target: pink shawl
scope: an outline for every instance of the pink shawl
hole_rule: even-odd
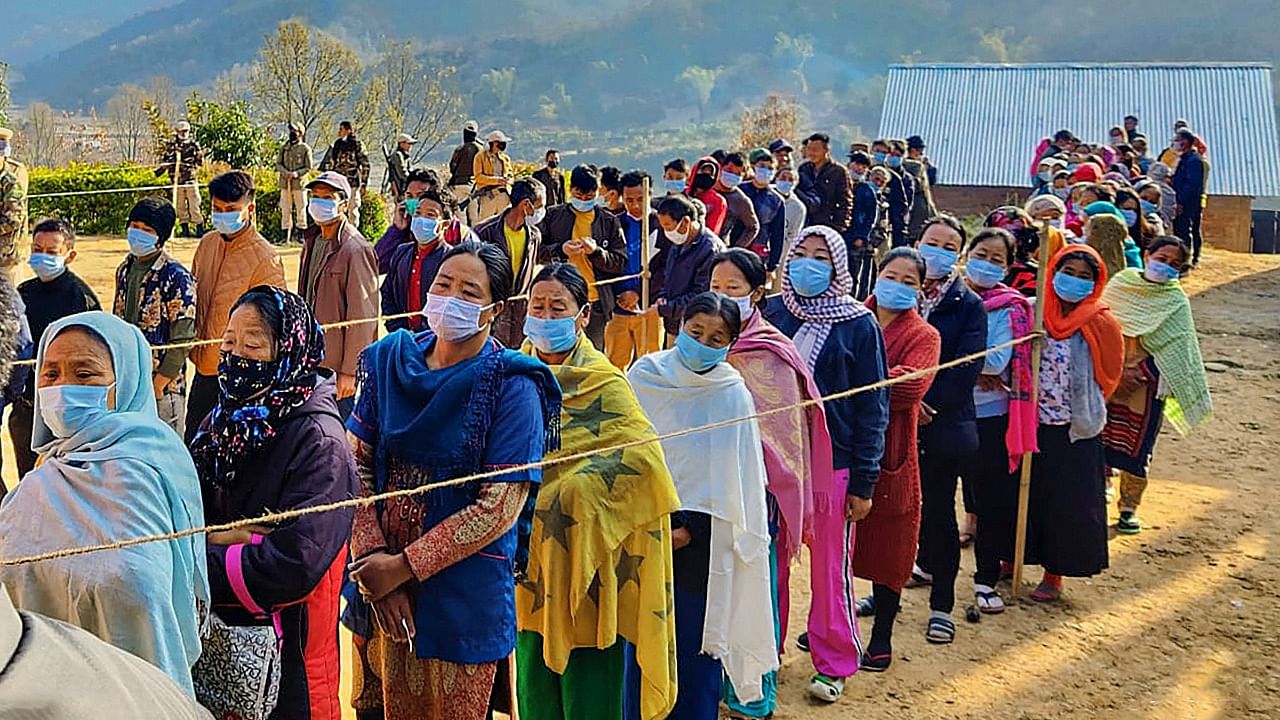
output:
[[[1013,347],[1009,368],[1012,384],[1009,407],[1009,418],[1006,440],[1011,472],[1017,469],[1025,453],[1037,453],[1038,413],[1036,400],[1031,397],[1032,381],[1032,343],[1026,342]],[[1032,334],[1032,308],[1027,298],[1017,291],[1003,284],[999,284],[980,293],[987,313],[1009,306],[1012,337],[1016,339]]]
[[[786,533],[780,546],[780,559],[790,563],[797,558],[802,541],[812,541],[813,512],[832,512],[833,464],[831,442],[821,402],[794,412],[778,412],[759,419],[768,481],[767,487],[778,503]],[[759,412],[820,398],[821,394],[792,340],[768,323],[758,310],[752,314],[727,359],[742,375]]]

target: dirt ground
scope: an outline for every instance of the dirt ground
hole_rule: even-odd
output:
[[[843,703],[818,707],[804,695],[811,667],[807,656],[793,649],[808,603],[804,568],[793,572],[793,615],[781,677],[779,720],[812,720],[866,716],[879,718],[1053,720],[1060,718],[1174,718],[1181,720],[1280,718],[1280,565],[1271,553],[1280,537],[1280,473],[1275,465],[1280,443],[1280,256],[1253,256],[1209,250],[1201,267],[1187,280],[1215,402],[1215,416],[1190,437],[1183,439],[1167,428],[1157,447],[1152,479],[1141,513],[1147,527],[1141,535],[1112,537],[1110,571],[1092,580],[1067,580],[1064,603],[1046,608],[1022,600],[1002,615],[971,626],[958,617],[958,636],[953,646],[929,646],[922,637],[928,602],[926,590],[907,590],[896,633],[894,666],[884,675],[859,675],[849,681]],[[113,271],[126,250],[122,240],[83,240],[73,268],[87,279],[109,306]],[[966,554],[956,595],[961,608],[971,600],[972,555]],[[4,432],[4,481],[13,485],[13,455]],[[183,240],[171,246],[176,255],[188,262],[195,244]],[[288,278],[296,277],[297,248],[285,251]],[[1028,569],[1028,584],[1039,578],[1035,569]]]

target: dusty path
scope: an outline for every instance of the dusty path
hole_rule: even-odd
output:
[[[1023,603],[976,626],[960,622],[956,644],[939,649],[922,640],[928,600],[924,590],[906,591],[895,647],[897,659],[888,674],[856,676],[838,706],[815,706],[804,695],[810,668],[808,657],[790,648],[784,660],[779,720],[871,717],[875,718],[1055,720],[1062,718],[1167,718],[1181,720],[1280,718],[1280,566],[1273,553],[1280,534],[1280,416],[1280,258],[1212,252],[1188,282],[1205,357],[1218,371],[1209,375],[1216,403],[1215,418],[1186,440],[1168,430],[1158,443],[1152,483],[1141,512],[1148,528],[1139,536],[1113,538],[1110,572],[1090,581],[1068,581],[1065,604],[1052,608]],[[123,241],[83,241],[74,266],[110,305],[112,274],[125,250]],[[800,630],[808,600],[803,569],[794,572],[792,642]],[[968,604],[972,556],[965,556],[957,601]],[[6,431],[4,479],[13,484],[13,458]],[[188,262],[195,245],[178,241],[171,249]],[[297,249],[286,253],[287,277],[296,277]]]

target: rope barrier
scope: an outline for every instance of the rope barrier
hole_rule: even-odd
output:
[[[27,199],[33,199],[78,196],[115,193],[136,192],[159,190],[171,191],[175,187],[174,183],[164,185],[121,188],[55,192],[32,194],[27,195]],[[177,184],[179,188],[185,187],[206,188],[208,185],[186,184]]]
[[[324,330],[339,329],[372,322],[384,322],[390,320],[406,319],[421,316],[423,312],[419,311],[376,316],[369,318],[359,318],[320,325]],[[151,352],[161,352],[174,349],[192,348],[223,344],[223,338],[212,338],[203,340],[198,340],[150,346]],[[634,279],[642,278],[644,272],[600,281],[591,285],[598,287]],[[12,366],[35,365],[36,359],[16,360]],[[518,300],[528,300],[528,294],[509,297],[508,302]]]
[[[638,446],[721,428],[756,419],[832,401],[839,400],[933,374],[939,371],[976,361],[993,352],[1013,347],[1038,338],[1040,334],[1032,333],[1002,344],[950,361],[864,386],[852,388],[822,397],[722,421],[622,443],[610,447],[549,458],[526,464],[478,473],[429,485],[392,491],[329,503],[264,514],[258,517],[157,535],[145,536],[106,543],[58,550],[21,557],[0,559],[0,566],[15,566],[158,542],[165,542],[207,533],[227,531],[251,526],[274,525],[308,515],[343,509],[367,506],[384,500],[425,494],[436,489],[460,485],[518,472],[546,467],[612,453]]]

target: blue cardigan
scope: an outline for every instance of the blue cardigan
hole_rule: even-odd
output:
[[[954,455],[972,452],[978,448],[978,442],[973,391],[984,362],[980,359],[938,372],[923,402],[937,412],[930,424],[920,427],[918,443],[923,453],[933,451]],[[987,337],[987,315],[981,298],[962,281],[954,283],[930,314],[927,321],[939,331],[941,339],[940,364],[984,350]]]
[[[827,423],[831,434],[835,469],[849,469],[848,493],[864,498],[871,498],[879,476],[889,415],[889,388],[883,388],[824,403]],[[869,314],[833,325],[819,354],[813,374],[820,392],[825,396],[885,380],[888,373],[883,337],[874,315]],[[779,297],[772,297],[766,308],[765,317],[787,336],[793,338],[803,323],[788,310]]]

